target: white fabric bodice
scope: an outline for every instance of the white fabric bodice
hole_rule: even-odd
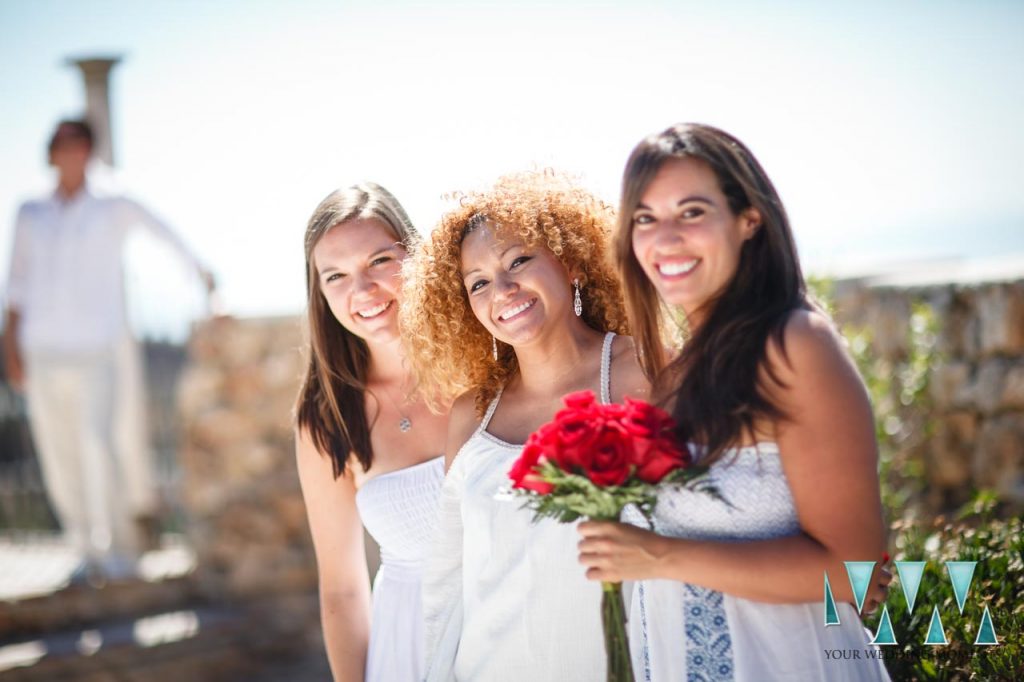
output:
[[[601,585],[587,579],[578,558],[576,524],[561,524],[549,519],[533,522],[533,512],[506,491],[510,483],[508,472],[524,446],[501,441],[486,430],[501,395],[493,400],[482,422],[454,460],[443,487],[437,539],[424,578],[428,680],[561,682],[565,680],[599,680],[605,678],[605,657],[600,615]],[[608,334],[602,352],[601,401],[610,401],[610,353],[613,334]]]
[[[443,457],[437,457],[418,464],[374,477],[365,482],[356,494],[356,504],[363,524],[380,547],[382,566],[393,567],[393,574],[400,570],[413,572],[418,580],[423,559],[427,553],[429,539],[433,532],[437,514],[437,504],[444,475]]]
[[[888,680],[882,661],[868,658],[869,639],[854,608],[848,604],[838,604],[842,625],[824,627],[823,602],[776,604],[757,602],[671,580],[652,580],[635,583],[629,627],[637,681],[670,682],[689,679],[750,681],[793,680]],[[654,515],[654,530],[662,535],[707,540],[744,541],[788,537],[801,532],[792,494],[783,470],[779,447],[773,443],[760,443],[754,446],[732,449],[710,467],[709,477],[727,502],[698,491],[667,487],[661,491]],[[824,649],[857,649],[863,660],[827,660]],[[646,523],[636,511],[628,508],[622,520],[644,527]]]
[[[409,467],[377,476],[365,482],[356,494],[356,502],[363,524],[381,548],[381,565],[374,581],[371,628],[365,676],[366,682],[422,682],[424,662],[421,579],[423,562],[437,520],[437,506],[443,475],[443,457],[437,457]]]
[[[709,476],[728,505],[708,494],[687,489],[666,489],[661,492],[654,516],[655,531],[661,534],[696,539],[742,539],[747,540],[784,537],[800,533],[800,528],[791,492],[783,472],[777,444],[760,443],[756,445],[730,450],[711,469]],[[633,510],[627,510],[623,520],[645,526]],[[696,448],[690,448],[695,456],[700,456]]]

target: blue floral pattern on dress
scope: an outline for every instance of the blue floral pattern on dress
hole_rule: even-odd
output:
[[[730,636],[721,592],[697,586],[685,584],[684,596],[687,672],[687,682],[725,682],[733,679],[734,670]]]
[[[650,663],[650,656],[645,598],[644,583],[640,582],[638,586],[638,593],[642,633],[643,640],[642,645],[642,649],[644,668],[644,682],[652,682],[651,668]]]

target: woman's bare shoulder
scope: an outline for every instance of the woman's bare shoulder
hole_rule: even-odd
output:
[[[613,342],[612,353],[612,365],[611,369],[613,398],[620,402],[626,397],[646,400],[650,400],[650,384],[639,363],[637,356],[637,350],[633,337],[629,336],[617,336]]]
[[[479,420],[476,414],[476,390],[471,390],[461,395],[453,402],[449,416],[448,429],[445,452],[445,470],[450,467],[462,445],[470,438],[479,424]]]

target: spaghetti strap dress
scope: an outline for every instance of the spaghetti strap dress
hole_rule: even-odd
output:
[[[508,471],[524,446],[505,442],[486,431],[501,397],[500,392],[490,405],[480,425],[458,453],[443,483],[437,535],[424,578],[424,610],[428,666],[426,680],[470,682],[604,680],[606,662],[600,614],[601,590],[599,583],[585,579],[585,568],[578,562],[576,523],[561,524],[549,519],[533,522],[533,514],[509,493]],[[610,402],[610,357],[613,334],[607,334],[602,349],[601,401]]]

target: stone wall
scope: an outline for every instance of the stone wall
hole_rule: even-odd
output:
[[[190,348],[190,365],[183,376],[179,399],[183,430],[180,463],[182,473],[181,496],[188,515],[188,535],[196,550],[203,586],[212,593],[240,599],[316,591],[316,568],[296,469],[290,415],[302,368],[301,336],[298,318],[238,320],[217,318],[196,329]]]
[[[923,460],[930,501],[934,507],[964,502],[973,489],[992,489],[1013,508],[1024,507],[1024,276],[997,281],[970,281],[955,283],[936,283],[894,278],[840,282],[836,288],[836,317],[845,328],[868,328],[872,352],[889,361],[896,380],[910,352],[909,340],[912,309],[919,302],[931,307],[935,321],[934,357],[924,403],[926,436],[918,451]]]
[[[255,619],[273,626],[279,645],[305,645],[315,659],[324,656],[317,595],[317,569],[294,457],[292,410],[304,367],[302,320],[298,317],[241,320],[228,318],[210,320],[195,330],[189,347],[190,363],[182,378],[178,400],[182,427],[180,442],[181,498],[187,517],[187,532],[197,557],[196,582],[200,591],[211,600],[242,604]],[[379,549],[367,536],[367,564],[372,577],[379,564]]]
[[[190,348],[191,361],[182,381],[180,404],[183,426],[181,441],[182,500],[189,516],[189,534],[199,557],[199,581],[207,593],[243,600],[273,596],[316,595],[317,574],[294,458],[290,413],[303,367],[301,322],[297,318],[214,320],[197,329]],[[889,361],[895,374],[907,357],[910,318],[914,302],[927,302],[937,318],[936,356],[938,360],[930,373],[926,404],[929,434],[914,455],[922,457],[933,504],[964,501],[973,488],[991,488],[1012,505],[1024,505],[1024,277],[1008,281],[965,284],[908,284],[874,280],[844,281],[836,284],[836,318],[847,328],[870,328],[872,352]],[[371,571],[376,567],[376,556],[370,556]]]

